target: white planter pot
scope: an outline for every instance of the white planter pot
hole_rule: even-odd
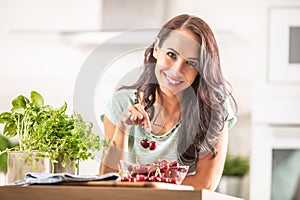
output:
[[[243,177],[228,176],[224,176],[222,177],[217,189],[216,190],[217,192],[230,195],[232,196],[241,197],[241,188]]]
[[[25,161],[26,155],[26,151],[8,151],[7,174],[7,179],[6,183],[9,184],[13,184],[15,181],[19,180],[24,179],[26,173],[35,172],[40,172],[51,173],[52,171],[52,165],[49,159],[45,158],[36,158],[37,151],[33,151],[29,163]],[[70,163],[66,168],[62,168],[60,164],[55,164],[53,168],[54,168],[54,173],[58,173],[65,172],[73,174],[78,174],[78,167],[77,169],[73,169],[73,163]]]

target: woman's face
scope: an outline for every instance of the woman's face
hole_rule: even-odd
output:
[[[160,47],[155,47],[153,54],[157,61],[155,70],[155,74],[161,89],[163,93],[169,96],[176,95],[180,94],[185,89],[189,87],[194,81],[196,77],[199,73],[197,69],[199,64],[199,50],[200,46],[195,35],[191,31],[183,29],[179,29],[170,32],[169,36],[168,36]],[[156,43],[160,42],[157,39]]]

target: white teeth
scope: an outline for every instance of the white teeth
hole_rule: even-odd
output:
[[[176,85],[174,84],[178,84],[182,81],[175,81],[167,76],[165,76],[166,78],[170,83]]]

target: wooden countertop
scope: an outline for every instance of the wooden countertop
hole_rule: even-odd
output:
[[[7,200],[17,199],[24,200],[41,200],[39,199],[48,200],[55,200],[59,199],[68,200],[76,200],[78,199],[83,200],[87,199],[92,200],[98,200],[102,199],[109,200],[142,200],[156,200],[160,199],[169,200],[174,200],[178,199],[182,200],[186,199],[191,200],[237,200],[241,199],[230,196],[206,190],[191,190],[191,186],[184,186],[168,184],[167,185],[160,183],[148,183],[143,185],[134,183],[132,184],[128,183],[124,184],[106,185],[102,183],[102,185],[96,185],[98,184],[91,185],[87,184],[83,185],[41,185],[19,186],[7,185],[9,186],[0,186],[0,200]]]

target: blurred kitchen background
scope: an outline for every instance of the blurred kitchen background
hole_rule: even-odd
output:
[[[226,0],[222,1],[212,0],[208,1],[202,0],[87,0],[0,0],[0,112],[10,109],[12,99],[21,94],[29,95],[31,90],[35,90],[42,94],[47,104],[58,107],[67,101],[69,113],[74,111],[74,93],[76,82],[82,68],[91,54],[108,39],[128,30],[140,28],[157,28],[173,16],[184,13],[196,15],[205,20],[212,28],[218,41],[224,74],[233,87],[233,94],[238,104],[237,116],[239,122],[229,131],[229,154],[245,157],[250,160],[250,172],[243,177],[238,189],[238,196],[248,199],[276,199],[274,195],[279,195],[280,199],[290,199],[295,192],[300,173],[300,149],[300,10],[300,0]],[[108,82],[97,86],[94,95],[96,100],[90,112],[93,116],[83,113],[85,118],[93,120],[97,129],[102,128],[98,118],[110,94],[108,88],[114,88],[119,79],[111,73],[107,78]],[[135,51],[113,62],[115,72],[126,74],[129,66],[139,66],[142,62],[142,51]],[[80,163],[80,174],[98,174],[99,160]],[[119,41],[108,47],[117,49],[138,42],[147,44],[154,39],[150,37],[142,41]],[[0,184],[5,184],[5,173],[0,174]]]

